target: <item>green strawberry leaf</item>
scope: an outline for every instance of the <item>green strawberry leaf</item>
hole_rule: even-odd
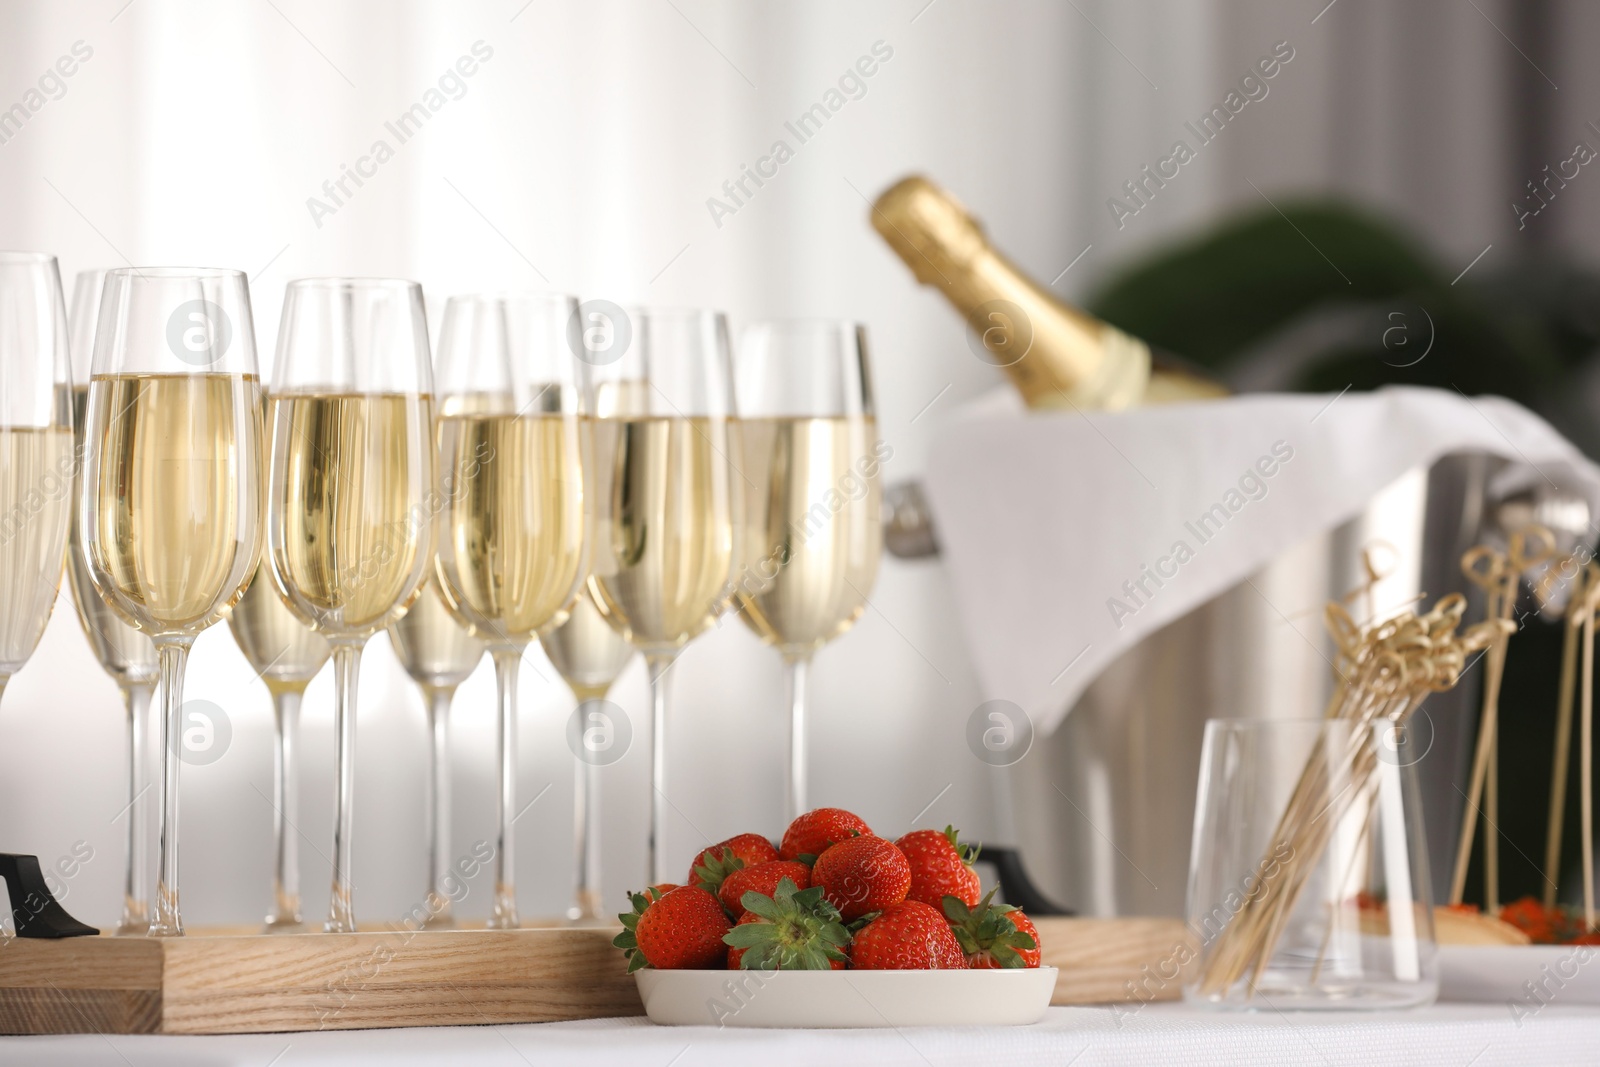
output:
[[[723,942],[731,947],[749,949],[771,941],[772,934],[761,927],[774,925],[770,923],[738,924],[722,936]]]
[[[744,861],[735,854],[732,848],[723,848],[720,855],[714,853],[706,856],[694,869],[694,883],[712,893],[717,894],[723,880],[735,871],[745,867]]]
[[[780,915],[779,906],[773,898],[752,890],[743,893],[740,902],[742,907],[747,911],[755,914],[769,921],[777,921]]]
[[[943,833],[957,853],[963,865],[970,867],[975,863],[981,851],[981,844],[963,843],[959,838],[959,832],[951,825],[947,825]]]
[[[637,924],[644,911],[662,895],[652,887],[644,893],[629,893],[628,897],[633,906],[633,911],[619,914],[618,918],[624,929],[612,941],[613,946],[622,950],[628,962],[628,973],[649,966],[638,946],[636,931]]]

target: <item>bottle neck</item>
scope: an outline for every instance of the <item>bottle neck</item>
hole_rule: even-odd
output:
[[[880,196],[872,215],[874,225],[921,281],[938,289],[964,317],[972,334],[975,354],[1006,371],[1030,407],[1116,410],[1143,402],[1152,380],[1152,356],[1146,343],[1057,299],[991,245],[978,222],[946,191],[917,176],[896,184]]]

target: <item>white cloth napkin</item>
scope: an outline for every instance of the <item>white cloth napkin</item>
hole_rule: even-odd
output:
[[[1399,387],[1336,395],[1247,395],[1214,402],[1142,408],[1119,413],[1030,413],[999,395],[974,402],[947,426],[930,456],[926,482],[946,564],[952,576],[968,640],[987,697],[1016,702],[1045,734],[1055,729],[1098,673],[1139,640],[1248,577],[1284,550],[1359,514],[1378,491],[1405,473],[1455,451],[1479,451],[1511,460],[1510,478],[1544,480],[1588,495],[1592,514],[1600,515],[1600,469],[1539,417],[1507,399]]]

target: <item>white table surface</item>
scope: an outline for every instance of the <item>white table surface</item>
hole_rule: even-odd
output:
[[[1518,1023],[1504,1005],[1442,1005],[1411,1012],[1375,1014],[1218,1014],[1166,1003],[1134,1012],[1101,1008],[1053,1008],[1041,1024],[1007,1029],[924,1029],[857,1031],[793,1031],[658,1027],[641,1018],[533,1025],[407,1029],[211,1037],[99,1036],[0,1038],[0,1064],[102,1067],[307,1067],[330,1064],[473,1065],[500,1067],[635,1064],[651,1067],[706,1067],[717,1064],[813,1067],[970,1064],[1081,1066],[1119,1064],[1242,1067],[1246,1065],[1336,1065],[1441,1064],[1464,1067],[1510,1064],[1562,1065],[1600,1062],[1600,1009],[1553,1004]]]

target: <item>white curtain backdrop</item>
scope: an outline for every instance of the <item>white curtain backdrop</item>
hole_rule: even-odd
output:
[[[723,307],[735,317],[826,314],[869,323],[888,481],[915,477],[942,422],[959,403],[996,384],[996,373],[970,356],[958,320],[889,253],[867,223],[868,200],[905,172],[926,171],[962,196],[1020,263],[1070,298],[1128,258],[1227,209],[1303,192],[1346,191],[1390,209],[1462,266],[1488,244],[1509,255],[1519,239],[1508,203],[1524,179],[1513,166],[1584,135],[1600,83],[1584,47],[1600,17],[1591,4],[1537,4],[1547,22],[1533,25],[1511,2],[1206,0],[959,0],[742,4],[729,0],[497,0],[443,4],[290,0],[101,0],[0,5],[0,109],[22,101],[61,57],[92,50],[0,144],[0,246],[58,253],[68,286],[78,269],[131,264],[229,265],[250,272],[263,374],[269,374],[284,282],[310,274],[404,275],[422,281],[436,310],[450,292],[528,286],[629,302]],[[883,833],[950,822],[991,841],[1008,836],[993,777],[962,740],[968,714],[986,698],[973,678],[940,564],[886,560],[862,621],[815,660],[812,798],[856,810]],[[121,889],[124,732],[115,688],[91,658],[68,599],[61,601],[35,658],[9,685],[0,709],[0,848],[54,858],[84,840],[95,856],[70,883],[68,907],[101,926],[115,922]],[[668,854],[676,857],[740,830],[779,831],[783,731],[779,661],[734,619],[691,646],[675,670]],[[269,699],[220,625],[196,643],[186,696],[217,702],[232,719],[232,749],[214,765],[183,768],[183,909],[190,924],[256,922],[269,906],[271,761]],[[405,913],[424,891],[421,794],[425,746],[421,703],[380,635],[368,646],[361,682],[356,855],[359,914],[374,923]],[[522,676],[521,797],[543,796],[517,825],[523,914],[557,914],[569,898],[572,765],[562,734],[571,699],[537,649]],[[648,714],[642,666],[636,661],[613,693],[637,728],[634,750],[603,772],[606,887],[613,904],[642,878]],[[1255,60],[1286,40],[1295,55],[1237,120],[1120,230],[1105,203],[1229,91]],[[327,671],[309,689],[303,732],[302,856],[308,918],[325,911],[331,812],[331,680]],[[456,848],[491,835],[491,674],[486,663],[456,698]],[[892,52],[821,130],[801,145],[786,127],[875,49]],[[781,138],[795,154],[733,213],[716,220],[706,203]],[[1600,215],[1583,177],[1541,224],[1545,240],[1580,247]],[[403,144],[387,127],[433,89],[446,101]],[[1523,57],[1505,35],[1542,27],[1544,53]],[[460,908],[468,918],[487,913],[487,874]],[[323,190],[349,167],[369,174],[334,200]],[[1542,108],[1548,144],[1524,136]],[[382,139],[393,158],[364,161]]]

